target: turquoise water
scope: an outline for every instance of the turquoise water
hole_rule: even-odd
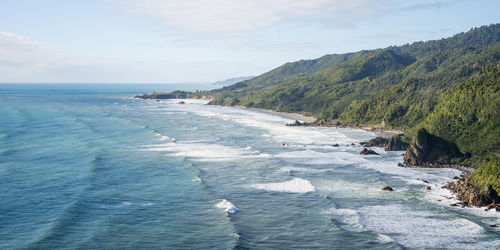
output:
[[[500,247],[500,231],[489,224],[500,224],[499,213],[477,209],[462,209],[448,206],[453,202],[451,194],[440,187],[460,172],[450,169],[412,169],[396,167],[402,152],[387,152],[377,149],[381,156],[361,156],[358,142],[375,137],[374,133],[349,129],[285,127],[286,118],[235,108],[204,105],[204,101],[188,99],[184,105],[175,100],[157,102],[132,99],[132,95],[153,91],[169,91],[180,87],[169,85],[4,85],[0,86],[0,235],[0,248],[90,248],[243,249],[304,249],[369,248],[380,249],[427,248],[494,249]],[[397,192],[384,192],[379,189],[384,185],[391,185]],[[190,91],[207,87],[190,85]],[[341,147],[331,147],[336,142]]]

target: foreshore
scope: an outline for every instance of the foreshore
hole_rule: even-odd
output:
[[[344,128],[361,129],[366,131],[375,132],[381,132],[391,134],[404,134],[404,131],[400,130],[392,129],[387,129],[379,127],[363,126],[356,126],[344,124],[341,125],[329,124],[320,125],[316,124],[312,124],[318,119],[315,117],[309,116],[299,113],[280,112],[266,109],[258,108],[249,108],[242,106],[236,106],[234,107],[250,110],[256,111],[260,112],[279,116],[290,119],[299,121],[306,124],[302,126],[317,127],[327,127]]]
[[[317,118],[305,115],[300,113],[296,113],[280,112],[266,109],[258,108],[249,108],[242,106],[236,106],[234,107],[250,110],[261,112],[263,113],[275,115],[294,120],[298,120],[298,121],[310,123],[314,122]]]

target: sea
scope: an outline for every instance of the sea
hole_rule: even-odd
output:
[[[247,109],[208,105],[206,100],[134,100],[133,95],[154,91],[207,89],[207,85],[75,84],[0,84],[0,249],[424,249],[498,249],[500,245],[500,213],[482,208],[465,208],[449,206],[457,200],[443,185],[462,173],[453,169],[399,168],[403,152],[386,152],[381,148],[372,148],[381,155],[359,155],[362,148],[358,143],[384,134],[355,129],[315,127],[287,127],[288,118]],[[385,185],[392,186],[393,192],[380,190]]]

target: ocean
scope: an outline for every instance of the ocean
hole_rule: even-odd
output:
[[[354,129],[284,126],[291,119],[246,109],[206,105],[204,100],[187,100],[181,105],[178,100],[138,100],[130,97],[146,92],[174,90],[181,87],[193,90],[207,87],[199,85],[25,84],[0,84],[0,249],[32,248],[47,249],[341,249],[411,249],[431,248],[470,249],[496,249],[500,247],[499,213],[478,208],[450,207],[456,201],[451,193],[440,187],[461,173],[453,169],[426,169],[397,167],[403,152],[386,152],[380,148],[374,148],[380,155],[360,155],[360,141],[371,139],[380,134]],[[381,191],[383,185],[394,187],[394,192]]]

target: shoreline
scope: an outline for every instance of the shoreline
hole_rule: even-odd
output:
[[[250,108],[242,106],[232,106],[234,107],[249,110],[255,111],[268,114],[275,115],[294,120],[298,120],[302,122],[312,123],[313,122],[317,120],[317,118],[311,116],[307,116],[303,114],[299,113],[280,112],[267,109],[257,108]]]
[[[317,118],[312,116],[308,116],[300,113],[284,112],[275,111],[267,109],[257,108],[250,108],[242,106],[232,106],[232,107],[255,111],[273,115],[275,115],[294,120],[307,123],[302,126],[311,127],[329,127],[342,128],[359,129],[364,130],[370,132],[378,132],[392,134],[404,134],[404,131],[400,130],[392,129],[385,129],[380,127],[364,126],[357,126],[345,124],[340,125],[328,124],[322,125],[310,124],[317,120]]]

